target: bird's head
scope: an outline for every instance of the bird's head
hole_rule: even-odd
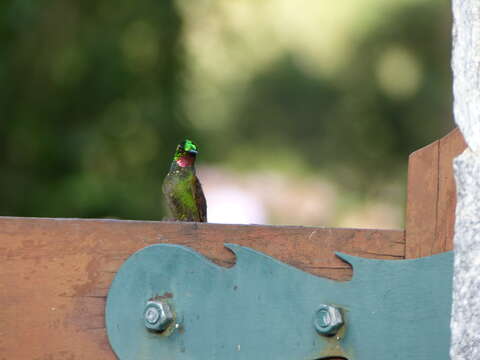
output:
[[[198,151],[197,147],[191,140],[187,139],[182,142],[177,146],[176,151],[174,157],[174,161],[181,167],[186,167],[191,166],[194,164]]]

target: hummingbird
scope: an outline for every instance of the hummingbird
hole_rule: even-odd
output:
[[[177,146],[170,169],[164,180],[162,188],[166,201],[174,220],[179,221],[184,221],[207,222],[207,208],[206,201],[201,184],[196,175],[195,168],[195,162],[198,151],[197,146],[190,140],[186,139]]]

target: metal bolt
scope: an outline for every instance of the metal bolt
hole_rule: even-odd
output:
[[[174,321],[174,317],[173,312],[169,304],[164,301],[148,301],[145,307],[144,312],[144,324],[147,329],[160,332],[166,330]]]
[[[329,305],[321,304],[315,313],[314,318],[314,325],[316,330],[320,335],[329,336],[335,335],[344,323],[343,317],[341,311],[337,307]]]

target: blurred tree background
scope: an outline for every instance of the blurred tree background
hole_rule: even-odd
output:
[[[445,0],[341,0],[334,2],[275,0],[126,1],[98,0],[8,0],[0,3],[0,215],[60,217],[110,217],[159,220],[165,215],[160,187],[177,143],[187,136],[200,144],[199,173],[209,201],[210,221],[300,224],[308,225],[402,227],[407,160],[409,153],[437,139],[451,130],[450,37],[450,3]]]

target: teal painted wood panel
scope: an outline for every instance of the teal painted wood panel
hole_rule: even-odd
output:
[[[151,360],[155,359],[176,360],[238,360],[242,359],[313,360],[335,356],[363,360],[407,360],[448,360],[453,257],[452,252],[413,260],[371,260],[338,253],[338,256],[353,266],[354,276],[350,282],[339,282],[314,276],[292,267],[254,250],[236,245],[226,245],[236,254],[237,262],[232,268],[224,268],[216,265],[193,250],[181,246],[160,244],[147,247],[132,255],[121,267],[111,285],[106,304],[106,327],[111,345],[120,360]],[[150,332],[144,326],[143,313],[146,302],[154,297],[161,297],[172,305],[176,314],[177,327],[162,334]],[[342,310],[346,323],[335,336],[329,337],[318,335],[313,324],[313,317],[320,304],[334,304]]]

